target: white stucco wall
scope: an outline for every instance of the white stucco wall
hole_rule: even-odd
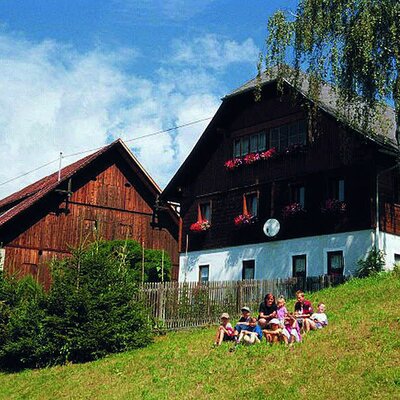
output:
[[[292,276],[292,255],[307,254],[307,276],[315,276],[327,273],[327,252],[342,250],[344,258],[344,274],[348,275],[354,273],[358,259],[367,254],[373,244],[374,233],[370,230],[364,230],[330,235],[325,235],[278,241],[269,241],[264,243],[219,249],[189,252],[187,258],[185,254],[180,254],[180,270],[179,281],[199,281],[199,265],[209,265],[209,281],[234,280],[240,280],[242,276],[242,261],[255,259],[255,279],[266,279],[283,278]],[[397,249],[400,255],[400,237],[385,234],[381,234],[381,239],[385,244],[387,250],[393,253],[393,249]],[[393,263],[394,255],[388,253],[388,264]]]
[[[385,268],[389,270],[392,269],[395,262],[395,254],[400,255],[400,237],[395,235],[386,233],[380,232],[379,237],[379,247],[385,254],[385,258],[386,266]]]

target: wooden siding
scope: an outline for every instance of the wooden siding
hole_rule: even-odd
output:
[[[34,209],[17,217],[13,223],[13,227],[2,233],[2,239],[6,247],[5,268],[9,273],[31,274],[47,287],[50,283],[50,276],[46,264],[53,257],[67,256],[70,249],[85,241],[93,240],[96,229],[96,236],[106,240],[130,238],[143,243],[146,248],[163,249],[170,255],[174,267],[173,274],[176,279],[179,260],[177,248],[178,226],[164,213],[161,217],[164,227],[160,229],[152,228],[152,207],[155,200],[154,196],[149,195],[134,175],[123,162],[107,159],[72,178],[72,195],[67,202],[65,194],[54,192],[37,204]]]
[[[304,150],[297,153],[279,156],[273,159],[242,166],[232,171],[228,171],[223,167],[226,160],[233,158],[233,142],[235,138],[275,127],[302,119],[307,119],[307,115],[299,105],[294,105],[292,99],[268,97],[256,104],[252,99],[240,101],[235,98],[232,107],[232,119],[218,130],[210,141],[210,150],[198,172],[182,190],[181,210],[183,218],[181,250],[185,251],[186,234],[189,234],[189,251],[210,248],[218,248],[243,244],[264,242],[266,239],[262,231],[262,225],[268,218],[275,217],[281,221],[281,233],[274,240],[371,228],[374,222],[371,218],[371,206],[374,196],[374,186],[375,166],[371,161],[376,155],[376,148],[358,133],[348,131],[332,117],[322,112],[318,116],[317,133],[309,140]],[[328,182],[332,178],[340,178],[345,180],[345,200],[348,209],[346,213],[335,216],[324,215],[321,211],[321,207],[326,199]],[[255,224],[239,228],[235,227],[233,221],[236,216],[242,213],[242,203],[243,193],[255,190],[259,192],[259,219]],[[282,219],[282,208],[290,202],[290,186],[296,184],[305,186],[305,207],[308,213],[298,218]],[[189,231],[190,224],[197,220],[197,203],[211,200],[212,208],[212,225],[209,231],[198,234]]]

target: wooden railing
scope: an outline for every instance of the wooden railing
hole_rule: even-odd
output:
[[[176,330],[207,325],[217,323],[222,312],[228,312],[234,321],[239,314],[242,306],[247,306],[257,315],[259,305],[266,293],[273,293],[277,298],[281,295],[288,299],[294,298],[297,290],[301,289],[306,292],[316,291],[343,283],[346,278],[342,276],[325,276],[315,277],[266,280],[223,281],[202,283],[194,282],[145,283],[138,292],[138,299],[142,300],[149,311],[149,315],[159,322],[168,330]]]

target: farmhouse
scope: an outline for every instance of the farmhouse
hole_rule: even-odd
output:
[[[370,131],[359,128],[353,117],[355,110],[348,106],[346,117],[337,109],[334,92],[330,86],[324,84],[318,102],[312,102],[307,96],[307,79],[297,86],[289,79],[283,79],[282,87],[272,75],[263,74],[261,80],[253,79],[224,98],[219,109],[192,151],[163,192],[162,198],[180,203],[181,209],[180,239],[181,243],[179,279],[191,281],[256,279],[353,274],[359,259],[366,256],[371,247],[376,246],[385,252],[387,268],[400,259],[400,211],[398,157],[399,153],[396,139],[393,110],[386,108],[381,120],[369,125]],[[255,101],[255,87],[261,89],[261,101]]]
[[[1,265],[7,273],[23,276],[30,273],[47,288],[51,279],[47,265],[52,258],[69,256],[71,247],[93,240],[96,236],[107,240],[128,238],[139,241],[145,248],[163,249],[170,255],[173,265],[173,275],[177,276],[178,266],[177,240],[178,236],[178,218],[173,208],[167,207],[159,212],[153,208],[161,191],[156,184],[121,140],[116,141],[92,154],[34,183],[0,201],[0,219]]]

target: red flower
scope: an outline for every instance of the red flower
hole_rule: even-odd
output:
[[[189,229],[193,232],[200,232],[208,230],[210,227],[211,226],[208,220],[200,220],[202,221],[198,221],[192,224],[191,224]]]
[[[250,153],[245,156],[243,160],[245,164],[249,165],[256,162],[260,160],[260,154],[258,153]]]
[[[345,202],[335,199],[327,199],[325,202],[324,206],[321,207],[321,212],[329,214],[327,213],[336,214],[345,213],[347,210],[347,206]]]
[[[234,158],[234,159],[226,161],[224,164],[224,167],[228,170],[232,170],[240,166],[243,162],[241,158]]]
[[[255,222],[256,218],[254,215],[250,214],[241,214],[234,218],[234,223],[236,226],[247,225]]]
[[[306,211],[300,203],[293,203],[284,207],[282,211],[282,216],[285,218],[291,217],[302,213],[305,213]]]
[[[275,148],[272,148],[270,149],[260,153],[260,159],[267,160],[265,159],[273,158],[276,154],[277,153]]]

